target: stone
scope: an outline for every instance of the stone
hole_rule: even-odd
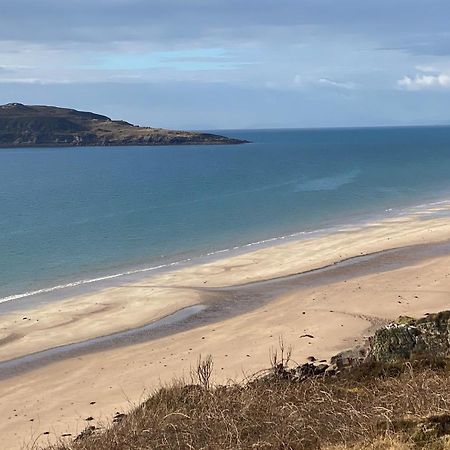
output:
[[[430,314],[423,318],[415,320],[409,317],[400,317],[398,321],[377,330],[375,334],[370,340],[370,357],[377,361],[384,362],[393,362],[408,359],[416,354],[426,354],[433,357],[447,357],[450,353],[450,311],[444,311],[436,314]]]

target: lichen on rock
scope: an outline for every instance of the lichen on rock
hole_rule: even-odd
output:
[[[370,349],[369,354],[375,361],[392,362],[402,359],[408,359],[415,354],[424,354],[435,357],[444,357],[450,355],[450,311],[444,311],[436,314],[431,314],[423,318],[417,320],[410,318],[401,317],[398,321],[387,326],[380,328],[370,340]]]

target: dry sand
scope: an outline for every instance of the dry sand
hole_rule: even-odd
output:
[[[199,355],[211,354],[215,360],[215,381],[240,380],[268,366],[270,349],[277,346],[280,336],[293,347],[293,358],[301,363],[310,355],[326,359],[339,351],[352,346],[376,326],[402,314],[417,315],[450,308],[450,256],[444,250],[435,255],[424,252],[422,258],[413,258],[414,247],[410,253],[392,253],[395,264],[389,266],[389,253],[381,260],[365,260],[342,268],[339,278],[334,278],[326,271],[317,273],[314,283],[286,282],[282,290],[272,289],[276,280],[260,284],[257,292],[271,291],[275,296],[240,313],[149,341],[57,361],[19,375],[0,380],[1,448],[16,449],[35,440],[41,444],[67,433],[76,434],[87,425],[86,418],[92,416],[94,425],[110,420],[115,411],[125,411],[162,383],[189,374]],[[131,285],[121,286],[45,305],[38,309],[0,316],[0,361],[146,324],[185,306],[209,302],[205,287],[225,289],[235,285],[234,292],[252,287],[252,283],[275,279],[336,263],[350,257],[413,245],[443,242],[450,240],[450,220],[445,217],[425,218],[421,214],[382,222],[311,239],[288,243],[155,276]],[[361,272],[363,261],[368,270]]]

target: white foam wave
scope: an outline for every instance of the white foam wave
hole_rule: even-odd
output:
[[[269,238],[236,246],[213,251],[194,258],[188,258],[165,264],[126,271],[124,272],[89,279],[85,279],[41,289],[16,294],[0,298],[0,304],[33,296],[50,293],[60,290],[92,284],[98,282],[111,280],[131,275],[148,272],[173,267],[206,257],[212,257],[221,254],[267,244],[288,239],[294,239],[316,234],[322,234],[339,231],[346,231],[357,225],[361,226],[364,225],[368,226],[371,223],[362,221],[356,224],[338,227],[323,228],[314,230],[297,232],[281,236]],[[446,204],[450,206],[450,200],[441,200],[422,204],[398,210],[397,211],[398,215],[401,216],[419,210],[426,210],[434,206]],[[391,212],[396,208],[387,208],[384,212]]]
[[[160,265],[132,270],[110,275],[103,276],[90,279],[85,279],[41,289],[20,293],[0,298],[0,304],[42,294],[46,294],[65,289],[72,288],[115,279],[127,276],[154,271],[160,269],[169,268],[191,262],[194,258],[187,258],[182,260]],[[319,233],[331,230],[332,229],[320,229],[311,231],[304,231],[282,236],[270,238],[228,248],[221,249],[200,255],[194,259],[199,260],[205,257],[210,257],[231,251],[242,250],[250,247],[259,246],[273,242],[290,238],[294,238],[306,235]]]
[[[70,283],[53,286],[49,288],[45,288],[41,289],[8,296],[6,297],[0,298],[0,304],[3,303],[27,297],[54,292],[54,291],[90,284],[97,282],[110,280],[128,275],[152,271],[166,267],[173,266],[181,263],[181,261],[157,266],[129,271],[95,278],[91,279],[80,280]]]

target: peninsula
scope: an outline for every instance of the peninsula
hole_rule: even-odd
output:
[[[0,147],[6,148],[23,147],[76,146],[140,146],[173,145],[230,144],[241,144],[247,141],[207,133],[171,130],[137,126],[121,120],[113,120],[105,116],[89,112],[83,112],[72,109],[49,106],[34,106],[17,103],[11,103],[0,106]]]

